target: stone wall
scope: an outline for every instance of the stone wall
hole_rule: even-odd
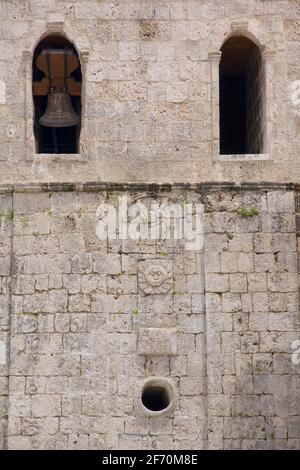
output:
[[[119,0],[0,0],[0,183],[77,181],[154,182],[257,181],[300,181],[298,160],[299,140],[299,45],[299,0]],[[36,155],[33,136],[33,113],[31,71],[34,49],[41,38],[50,33],[64,34],[76,45],[81,61],[83,76],[83,124],[80,155],[50,156]],[[236,156],[234,160],[218,158],[218,70],[219,52],[225,39],[233,34],[245,35],[257,43],[263,53],[263,61],[266,71],[267,137],[265,154],[257,156]]]
[[[11,449],[27,448],[102,449],[231,449],[300,448],[299,367],[291,362],[292,341],[299,338],[298,277],[294,193],[293,186],[171,185],[89,185],[55,185],[7,188],[1,196],[0,280],[1,292],[1,340],[7,343],[7,359],[1,369],[1,399],[4,403],[1,434],[7,436],[2,445]],[[194,202],[203,203],[205,208],[205,228],[204,247],[197,251],[186,251],[181,241],[101,241],[96,235],[97,220],[96,209],[104,201],[117,204],[118,196],[126,194],[130,198],[155,198],[159,201]],[[155,416],[140,407],[140,397],[143,385],[151,378],[168,384],[174,394],[174,403],[167,413]],[[144,274],[154,266],[166,275],[159,287]]]
[[[299,335],[298,274],[293,191],[271,191],[215,193],[206,195],[205,206],[207,210],[205,247],[206,265],[207,367],[208,388],[209,446],[234,449],[299,448],[299,366],[293,365],[290,352],[292,343]],[[257,208],[257,216],[240,218],[241,208],[250,207]]]
[[[13,214],[12,211],[12,196],[4,191],[0,193],[0,436],[1,448],[6,447],[8,404],[8,386],[9,364],[9,348],[10,326],[11,297],[10,292],[11,266],[12,255],[11,257],[12,227]]]
[[[0,446],[6,449],[80,449],[208,449],[300,448],[299,365],[292,363],[293,341],[300,339],[298,261],[300,249],[299,161],[299,29],[300,13],[298,0],[43,0],[0,0],[0,437]],[[61,34],[73,42],[80,58],[83,76],[80,155],[36,155],[33,131],[32,60],[36,44],[48,34]],[[265,83],[265,154],[219,156],[219,65],[222,42],[232,35],[243,35],[254,41],[261,50]],[[203,203],[205,211],[204,247],[189,251],[181,240],[164,242],[120,240],[102,241],[96,236],[97,208],[102,201],[117,204],[119,194],[134,200]],[[171,402],[166,413],[149,414],[141,404],[141,392],[150,382],[165,387]]]

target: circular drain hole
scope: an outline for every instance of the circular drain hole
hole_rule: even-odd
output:
[[[136,404],[137,413],[141,416],[153,416],[169,415],[175,406],[176,400],[174,386],[172,382],[162,377],[153,377],[144,381],[138,393]]]
[[[142,394],[142,403],[148,410],[156,412],[165,410],[170,404],[170,397],[168,391],[162,386],[150,386],[145,387]]]

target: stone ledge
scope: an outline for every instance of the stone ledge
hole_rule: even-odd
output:
[[[263,153],[259,154],[219,154],[217,161],[222,162],[245,162],[258,161],[262,161],[271,160],[270,155],[268,154]]]
[[[231,190],[242,191],[273,191],[277,190],[282,191],[300,191],[300,185],[292,183],[262,182],[258,183],[254,182],[235,183],[231,182],[216,182],[194,183],[139,183],[129,182],[125,183],[107,182],[91,182],[86,183],[70,182],[28,183],[30,184],[0,184],[0,193],[27,192],[70,192],[74,191],[79,192],[96,192],[112,190],[117,191],[145,191],[149,193],[156,194],[178,190],[194,191],[200,193],[204,193],[216,191],[227,191]]]

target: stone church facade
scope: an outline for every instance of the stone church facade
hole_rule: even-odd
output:
[[[23,0],[0,0],[0,444],[3,449],[300,449],[300,339],[299,293],[300,217],[300,5],[295,0]],[[131,239],[124,237],[101,239],[97,230],[100,207],[116,207],[125,195],[130,205],[158,203],[183,208],[189,204],[204,208],[199,245],[188,250],[183,239]],[[44,131],[37,118],[45,109],[52,79],[52,55],[42,65],[41,53],[68,49],[79,72],[66,78],[67,89],[81,121],[73,135]],[[240,131],[230,136],[230,122]]]

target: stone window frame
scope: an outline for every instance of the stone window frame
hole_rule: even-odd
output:
[[[211,64],[211,124],[212,160],[220,162],[245,161],[268,160],[272,160],[272,136],[273,132],[272,128],[273,116],[272,106],[273,86],[273,78],[274,74],[273,65],[273,60],[275,56],[275,52],[266,48],[259,40],[249,29],[248,22],[231,22],[231,31],[227,34],[220,47],[231,37],[236,36],[242,36],[246,37],[255,43],[261,52],[262,62],[262,66],[264,69],[264,104],[265,120],[264,153],[256,154],[234,154],[228,155],[224,154],[220,154],[220,143],[219,98],[220,94],[219,87],[219,66],[222,54],[220,50],[209,52],[209,60]]]
[[[47,22],[44,33],[38,38],[32,50],[24,49],[22,57],[24,70],[25,98],[25,161],[49,163],[58,161],[85,162],[89,159],[91,142],[89,140],[87,108],[87,79],[87,68],[90,50],[87,45],[77,45],[70,38],[71,35],[66,32],[64,19],[56,18]],[[78,54],[80,60],[82,77],[81,103],[82,105],[81,122],[80,143],[80,153],[72,154],[55,154],[37,153],[34,132],[34,105],[32,93],[32,64],[34,52],[39,42],[46,36],[57,34],[65,38],[73,44]]]

